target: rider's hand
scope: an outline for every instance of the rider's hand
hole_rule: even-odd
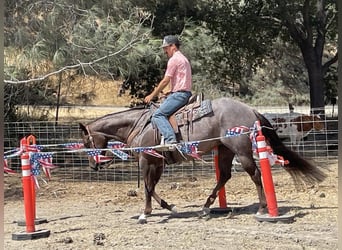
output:
[[[149,104],[154,97],[151,93],[150,95],[146,96],[144,100],[145,103]]]

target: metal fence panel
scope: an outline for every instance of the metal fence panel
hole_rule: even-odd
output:
[[[80,142],[81,135],[78,122],[61,122],[57,124],[54,122],[42,121],[44,122],[13,122],[4,124],[4,152],[20,146],[20,139],[31,134],[37,138],[37,144],[47,146],[42,150],[45,152],[53,152],[53,163],[59,167],[52,170],[52,178],[62,181],[96,181],[115,182],[132,181],[141,179],[140,170],[137,163],[133,160],[124,161],[118,158],[107,168],[96,171],[89,168],[87,156],[85,152],[72,153],[67,151],[62,145],[66,143],[75,143]],[[307,158],[336,158],[338,155],[338,134],[337,117],[330,117],[327,115],[324,121],[325,127],[325,131],[312,132],[300,143],[298,147],[292,148]],[[187,178],[207,176],[215,177],[212,154],[208,154],[203,157],[203,161],[198,161],[188,162],[166,166],[163,177],[172,180],[176,180],[180,178]],[[15,171],[20,172],[20,157],[11,157],[8,161],[9,167]],[[286,107],[281,110],[277,110],[274,112],[287,112]],[[237,162],[234,166],[236,171],[239,171],[239,165]],[[266,112],[266,109],[258,108],[259,113]],[[285,145],[292,147],[288,141],[284,141]],[[267,112],[270,112],[268,107]]]

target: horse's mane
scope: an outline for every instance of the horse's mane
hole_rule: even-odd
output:
[[[138,106],[132,107],[126,110],[110,113],[105,115],[101,117],[96,118],[96,119],[92,121],[95,122],[99,120],[109,119],[113,117],[115,115],[119,115],[123,113],[126,113],[137,110],[142,110],[146,109],[146,106],[144,105],[140,105]]]

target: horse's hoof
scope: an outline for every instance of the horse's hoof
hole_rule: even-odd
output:
[[[199,215],[200,219],[201,218],[207,219],[210,218],[210,208],[208,208],[204,207]]]
[[[264,215],[266,213],[263,211],[259,211],[255,214],[258,215]]]
[[[203,215],[209,215],[210,213],[210,208],[206,207],[205,207],[201,210],[203,211]]]
[[[178,213],[177,208],[175,205],[171,205],[171,212],[174,214]]]
[[[138,219],[138,224],[146,224],[147,222],[146,215],[145,214],[141,214]]]

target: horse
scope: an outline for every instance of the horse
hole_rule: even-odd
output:
[[[210,213],[210,206],[214,203],[219,191],[231,177],[232,162],[235,155],[239,158],[242,167],[249,175],[256,187],[259,203],[257,214],[266,214],[267,204],[261,179],[261,173],[253,158],[253,149],[250,136],[243,134],[239,136],[225,136],[228,129],[236,127],[251,128],[259,120],[262,133],[265,137],[267,142],[273,150],[274,154],[282,156],[287,162],[283,167],[292,176],[295,186],[308,184],[312,185],[323,181],[326,176],[324,172],[302,157],[297,153],[287,148],[282,142],[270,123],[264,116],[248,105],[234,99],[222,97],[211,101],[212,112],[192,122],[191,130],[187,124],[179,125],[178,135],[183,141],[186,137],[188,142],[196,141],[198,149],[200,155],[210,152],[216,146],[218,150],[218,166],[220,173],[218,181],[206,201],[202,209],[204,215]],[[125,143],[128,148],[141,147],[152,147],[160,143],[160,135],[150,120],[153,109],[149,107],[138,107],[106,115],[86,124],[79,123],[85,148],[105,149],[110,139]],[[176,150],[174,151],[160,152],[165,158],[156,157],[143,151],[134,151],[133,153],[142,169],[145,193],[145,207],[138,219],[138,223],[146,223],[148,217],[152,212],[152,196],[162,208],[177,213],[176,206],[168,203],[155,192],[155,188],[163,172],[165,161],[168,164],[191,160],[192,157]],[[95,169],[100,166],[89,156],[89,165]]]
[[[306,136],[313,131],[323,131],[325,128],[324,122],[319,115],[307,115],[299,113],[285,113],[281,114],[273,113],[264,113],[263,115],[270,121],[276,131],[278,135],[281,139],[285,139],[289,138],[292,146],[298,147],[300,143]]]

